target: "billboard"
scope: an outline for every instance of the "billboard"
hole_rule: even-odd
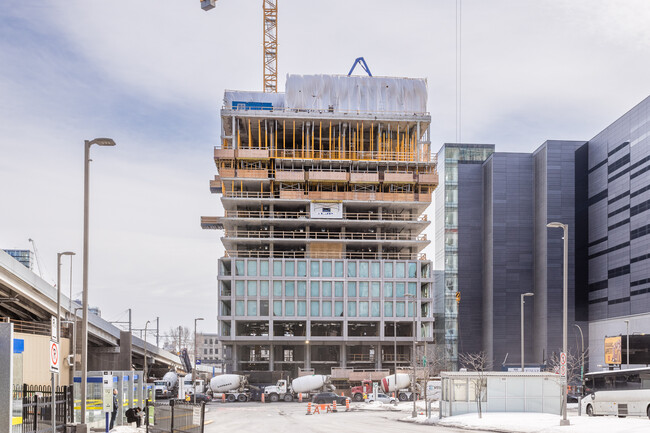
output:
[[[342,202],[326,201],[312,201],[310,204],[310,218],[326,218],[339,219],[343,218],[343,206]]]
[[[617,336],[613,337],[605,337],[605,364],[621,364],[622,357],[622,353],[621,336]]]

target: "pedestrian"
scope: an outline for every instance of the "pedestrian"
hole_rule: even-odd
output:
[[[112,430],[114,426],[115,419],[117,414],[118,406],[117,393],[117,389],[113,389],[113,407],[111,415],[110,425],[109,430]]]

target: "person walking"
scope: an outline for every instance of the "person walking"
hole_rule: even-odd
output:
[[[117,390],[118,389],[113,389],[113,407],[111,415],[110,424],[109,430],[113,430],[114,424],[118,409]]]

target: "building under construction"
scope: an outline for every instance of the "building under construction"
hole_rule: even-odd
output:
[[[201,218],[202,228],[223,230],[222,242],[226,252],[218,264],[218,326],[227,370],[286,370],[295,376],[302,370],[330,374],[334,367],[337,371],[390,369],[411,366],[413,333],[419,342],[434,340],[433,267],[421,251],[430,243],[423,231],[431,222],[423,212],[429,206],[438,178],[429,140],[430,115],[426,111],[426,80],[419,79],[317,75],[309,76],[289,75],[284,93],[226,91],[221,116],[221,139],[213,154],[219,174],[210,183],[211,192],[221,194],[224,216]]]

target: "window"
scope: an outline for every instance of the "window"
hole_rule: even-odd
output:
[[[356,262],[352,261],[348,262],[348,277],[356,277]]]
[[[295,272],[295,262],[293,261],[287,260],[289,261],[285,261],[285,276],[294,276]]]
[[[343,277],[344,275],[344,263],[340,261],[336,261],[338,262],[335,262],[335,276],[338,277]]]
[[[209,339],[209,344],[212,345],[213,343],[213,339]]]
[[[404,302],[396,302],[396,316],[399,317],[404,317],[405,315],[405,307]]]
[[[306,301],[299,301],[298,300],[297,305],[298,316],[306,316]]]
[[[384,316],[388,317],[392,317],[393,315],[393,302],[384,301]]]
[[[362,317],[368,317],[369,313],[369,306],[367,301],[361,301],[363,302],[359,302],[359,316]]]
[[[359,296],[362,297],[368,297],[369,295],[369,285],[368,281],[363,281],[359,282]]]
[[[330,281],[323,281],[322,284],[322,296],[325,297],[331,297],[332,295],[332,282]]]
[[[242,280],[237,280],[235,284],[236,288],[236,296],[240,296],[243,297],[245,293],[245,282]]]
[[[310,315],[314,317],[318,317],[320,308],[319,301],[311,301],[310,306]]]
[[[260,282],[260,296],[263,297],[268,297],[269,293],[269,281],[265,280],[261,281]]]
[[[369,263],[365,261],[361,261],[359,264],[359,277],[366,278],[369,276]]]
[[[257,301],[247,301],[247,310],[248,316],[256,316],[257,314]]]
[[[279,298],[282,296],[282,282],[280,281],[274,281],[273,284],[273,296]]]
[[[352,281],[348,282],[348,297],[356,297],[356,282]]]
[[[405,293],[405,286],[404,282],[397,282],[395,286],[396,286],[396,297],[404,297]]]
[[[379,317],[380,315],[380,302],[378,301],[375,301],[371,302],[371,316],[374,317]]]
[[[273,275],[276,276],[282,276],[282,262],[277,260],[274,260],[273,263]]]
[[[318,281],[311,281],[310,284],[310,296],[313,297],[318,297],[320,296],[319,293],[320,290]]]
[[[211,349],[213,348],[209,349],[209,354],[213,354],[213,349]]]
[[[248,260],[247,263],[247,272],[248,276],[257,276],[257,261],[255,260]]]
[[[243,316],[244,314],[244,301],[236,301],[235,304],[235,314],[238,316]]]
[[[326,261],[327,262],[322,262],[322,276],[325,277],[331,277],[332,275],[332,262]]]
[[[260,315],[263,316],[268,316],[269,314],[269,301],[267,300],[264,300],[260,301]]]
[[[341,301],[336,301],[335,304],[335,316],[338,317],[342,317],[343,315],[343,302]]]
[[[306,261],[298,261],[297,267],[298,269],[298,276],[302,277],[306,277]]]
[[[374,278],[379,278],[380,276],[380,263],[378,262],[372,262],[371,265],[371,277]]]
[[[295,302],[293,301],[286,301],[285,304],[285,315],[288,316],[294,316],[295,314]]]
[[[317,261],[312,260],[310,263],[310,276],[313,277],[319,277],[320,275],[320,263]]]
[[[391,282],[385,282],[384,285],[384,297],[387,298],[392,298],[393,296],[393,283]]]
[[[408,291],[409,295],[415,295],[416,293],[417,283],[413,282],[409,282],[408,285]]]
[[[257,295],[257,281],[253,280],[249,280],[247,283],[247,295],[250,297],[256,297]]]
[[[467,387],[467,383],[465,379],[453,379],[453,401],[459,401],[466,402],[468,398]]]
[[[238,276],[244,276],[244,260],[236,260],[235,263],[235,275]]]
[[[273,312],[274,316],[282,316],[282,301],[273,301]]]
[[[379,298],[380,296],[380,282],[377,281],[373,281],[371,284],[371,296],[374,298]]]
[[[203,354],[205,355],[209,352],[208,351],[205,347],[203,350]]]
[[[297,288],[298,296],[301,297],[306,297],[306,281],[298,281],[297,286],[298,290]]]
[[[332,315],[332,302],[330,301],[323,301],[322,306],[322,316],[327,317],[331,317]]]
[[[417,263],[413,262],[409,262],[408,265],[408,277],[411,278],[416,278],[417,276]]]
[[[341,281],[336,281],[335,284],[335,297],[343,297],[343,282]]]
[[[269,274],[269,264],[268,260],[261,260],[260,263],[260,275],[263,276],[268,276]]]
[[[405,263],[401,262],[397,262],[396,265],[395,270],[396,278],[404,278],[405,276]]]
[[[384,265],[384,278],[392,278],[393,276],[393,262],[385,262]]]
[[[414,309],[414,303],[412,302],[408,302],[408,315],[409,317],[413,317]]]
[[[356,315],[356,302],[354,301],[348,301],[348,311],[347,315],[350,317],[355,317]]]
[[[290,297],[296,296],[295,295],[295,282],[293,281],[286,281],[285,284],[285,296]]]
[[[208,344],[208,340],[206,339],[204,339],[204,344]]]

